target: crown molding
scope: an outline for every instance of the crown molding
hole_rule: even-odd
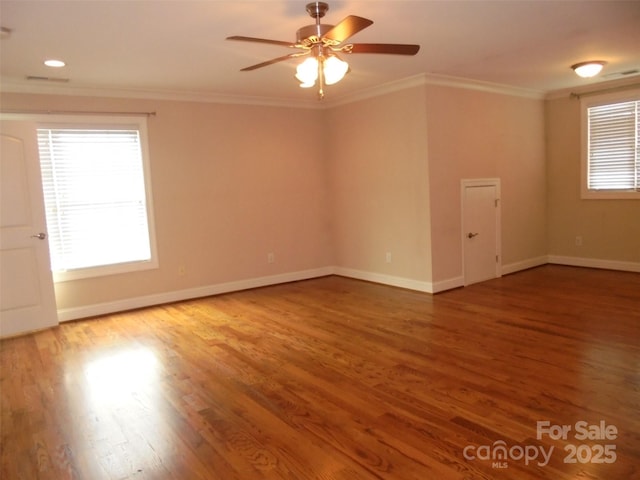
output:
[[[327,109],[412,88],[430,85],[472,90],[535,99],[545,99],[544,92],[499,84],[443,75],[422,73],[417,75],[389,82],[349,94],[319,102],[315,100],[290,100],[265,97],[219,94],[195,91],[148,89],[125,89],[84,86],[76,86],[52,84],[27,84],[23,82],[1,81],[0,91],[9,93],[40,94],[97,97],[181,101],[226,104],[315,109]]]
[[[419,86],[425,86],[425,74],[420,74],[409,77],[393,81],[380,85],[360,90],[355,93],[350,93],[339,97],[335,97],[323,101],[325,108],[331,108],[372,98]]]
[[[431,85],[479,91],[527,98],[540,100],[544,99],[544,92],[536,90],[528,89],[458,77],[435,74],[423,73],[417,75],[390,82],[367,89],[362,90],[354,94],[348,94],[338,98],[325,101],[326,108],[329,108],[384,95],[398,91],[414,87]]]
[[[326,99],[319,103],[317,99],[309,100],[289,100],[264,97],[220,94],[195,91],[167,90],[155,89],[123,89],[87,86],[72,86],[68,84],[33,84],[22,81],[3,81],[0,85],[0,91],[10,93],[62,95],[96,97],[180,101],[227,104],[254,105],[296,108],[323,109],[368,98],[379,96],[419,85],[424,85],[423,75],[417,75],[412,77],[391,82],[332,99]]]
[[[545,93],[542,91],[489,82],[470,79],[439,74],[426,74],[426,84],[473,90],[491,93],[521,97],[532,99],[543,99]]]
[[[118,98],[156,100],[181,101],[192,102],[260,106],[268,106],[294,108],[319,109],[324,108],[315,100],[290,100],[265,97],[219,94],[197,91],[165,90],[159,89],[126,89],[84,86],[75,86],[51,84],[45,85],[41,84],[35,85],[22,82],[3,81],[0,85],[0,92],[28,94],[34,94]]]
[[[601,91],[605,91],[622,87],[638,85],[640,87],[640,75],[633,75],[624,78],[600,82],[552,91],[547,93],[544,100],[552,100],[557,99],[597,93]]]

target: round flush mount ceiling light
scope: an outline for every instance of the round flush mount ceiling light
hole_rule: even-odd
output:
[[[575,72],[579,76],[583,78],[590,78],[596,76],[602,69],[607,62],[601,61],[585,61],[587,62],[582,62],[572,65],[571,67]]]
[[[64,67],[66,65],[64,61],[55,59],[49,59],[44,61],[44,64],[49,67],[58,68]]]

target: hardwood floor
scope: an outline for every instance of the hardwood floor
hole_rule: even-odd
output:
[[[2,452],[0,476],[3,480],[32,479],[220,479],[423,480],[520,479],[639,479],[640,471],[640,274],[548,265],[435,296],[338,277],[330,277],[251,290],[65,324],[50,330],[1,342],[1,420]],[[552,437],[568,424],[566,439]],[[538,421],[549,421],[539,439]],[[585,429],[593,436],[600,437],[581,439]]]

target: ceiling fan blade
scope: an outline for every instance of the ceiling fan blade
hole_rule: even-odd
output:
[[[352,15],[348,16],[328,31],[323,37],[333,40],[340,43],[374,23],[372,21],[365,18]]]
[[[359,44],[353,44],[342,50],[346,53],[369,53],[388,54],[411,55],[417,54],[420,48],[420,45],[403,44],[387,44],[365,43],[361,43]]]
[[[302,53],[294,53],[287,55],[279,57],[257,64],[241,69],[241,71],[249,71],[264,67],[269,65],[290,59],[308,54],[308,52],[304,52]]]
[[[228,40],[245,41],[250,42],[254,42],[270,44],[294,48],[296,45],[289,42],[274,40],[242,36],[231,36],[226,38]]]

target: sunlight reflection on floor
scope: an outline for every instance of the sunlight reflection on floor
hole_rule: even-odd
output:
[[[171,441],[166,440],[171,437],[162,426],[166,424],[166,406],[161,392],[160,379],[161,363],[152,350],[138,346],[103,355],[87,364],[84,370],[88,417],[85,421],[87,427],[87,437],[98,451],[101,468],[114,478],[128,478],[129,475],[152,471],[168,461],[167,454],[171,449]]]
[[[133,393],[144,392],[154,388],[157,383],[158,360],[151,350],[144,348],[136,348],[100,358],[91,362],[86,366],[85,374],[93,402],[98,405],[113,404],[128,400]]]

